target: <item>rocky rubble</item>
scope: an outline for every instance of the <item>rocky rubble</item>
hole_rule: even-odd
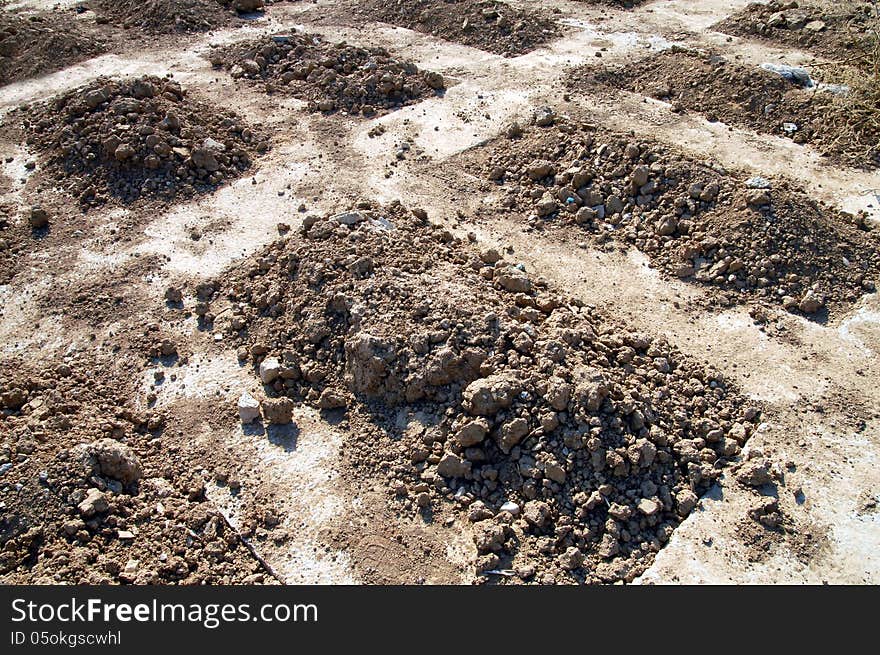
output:
[[[707,285],[719,291],[718,300],[724,305],[751,299],[813,316],[824,317],[826,308],[854,302],[865,293],[874,292],[879,263],[875,233],[861,229],[854,219],[813,201],[808,195],[788,182],[749,178],[725,170],[714,162],[696,162],[664,146],[601,130],[593,125],[572,120],[556,120],[555,127],[533,128],[522,138],[500,137],[481,153],[473,154],[484,177],[497,183],[500,194],[497,211],[519,211],[534,229],[581,230],[599,246],[634,246],[649,256],[653,265],[673,276]]]
[[[361,201],[355,210],[335,216],[307,216],[300,235],[284,237],[224,277],[210,303],[218,318],[213,327],[238,346],[240,360],[250,362],[268,397],[304,403],[332,412],[344,412],[349,423],[345,451],[354,476],[372,485],[379,476],[402,508],[472,522],[479,571],[513,568],[521,580],[544,582],[629,580],[645,567],[751,434],[759,409],[747,406],[719,373],[686,358],[662,338],[629,333],[584,303],[561,296],[511,258],[493,249],[480,250],[397,203],[384,208]]]
[[[560,35],[562,31],[557,24],[537,11],[516,9],[505,3],[491,0],[447,0],[440,2],[429,0],[370,0],[356,3],[351,7],[354,14],[364,20],[386,22],[505,56],[514,56],[526,53]]]
[[[349,113],[368,115],[414,103],[445,88],[443,77],[439,73],[421,70],[411,63],[397,60],[384,48],[361,48],[342,43],[327,43],[315,35],[295,31],[227,47],[213,52],[209,56],[213,66],[226,68],[232,77],[264,82],[266,91],[287,93],[307,101],[310,111],[330,112],[341,109]]]
[[[143,197],[166,199],[208,191],[240,175],[250,167],[254,156],[268,149],[268,143],[260,131],[235,114],[191,99],[181,85],[172,79],[147,76],[118,82],[103,78],[46,102],[19,108],[10,114],[12,119],[21,123],[27,135],[27,144],[41,154],[41,163],[67,192],[77,197],[83,206],[99,205],[112,199],[126,204]]]

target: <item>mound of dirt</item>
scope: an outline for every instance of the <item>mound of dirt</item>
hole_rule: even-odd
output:
[[[110,23],[119,25],[125,28],[136,28],[149,33],[200,32],[214,29],[228,25],[235,19],[236,7],[253,7],[245,10],[255,10],[262,6],[263,2],[248,2],[241,0],[89,0],[87,6],[97,14],[98,23]]]
[[[675,110],[700,112],[708,119],[792,139],[797,143],[807,143],[835,161],[864,168],[880,167],[880,128],[848,109],[848,103],[859,99],[860,89],[851,89],[843,94],[836,94],[822,86],[806,89],[773,72],[757,67],[748,67],[717,56],[675,47],[644,60],[608,69],[582,68],[569,78],[568,85],[573,91],[595,82],[649,96],[672,103]]]
[[[484,176],[501,185],[500,211],[516,210],[531,213],[530,223],[537,229],[558,229],[569,232],[575,224],[593,236],[596,243],[629,243],[648,255],[654,265],[669,274],[719,288],[723,305],[753,298],[822,319],[828,307],[853,303],[866,292],[874,292],[880,260],[875,233],[859,229],[852,219],[811,200],[805,192],[784,181],[771,181],[728,173],[717,164],[695,162],[660,145],[606,132],[583,122],[559,120],[556,129],[532,129],[521,138],[497,140],[475,164]]]
[[[741,37],[754,37],[798,48],[807,49],[828,58],[851,64],[866,63],[864,58],[870,38],[869,24],[872,10],[869,2],[781,2],[773,0],[768,3],[753,3],[713,27],[717,31]]]
[[[627,581],[644,569],[697,501],[752,432],[758,410],[747,407],[720,375],[688,359],[663,339],[629,333],[590,307],[558,295],[540,278],[494,250],[479,251],[441,227],[430,225],[421,210],[410,212],[397,203],[384,208],[360,202],[358,208],[333,217],[306,217],[302,235],[282,238],[214,284],[210,312],[220,317],[212,327],[240,346],[239,359],[251,361],[270,398],[263,401],[263,417],[269,422],[289,420],[290,406],[280,407],[279,397],[330,411],[347,409],[350,436],[343,449],[357,483],[374,487],[378,477],[403,509],[472,522],[480,572],[514,569],[521,580]]]
[[[69,19],[62,27],[53,16],[38,13],[24,18],[3,10],[0,14],[0,85],[49,73],[86,59],[103,54],[106,50],[105,44],[85,32]]]
[[[627,9],[631,9],[639,6],[645,3],[648,0],[577,0],[575,1],[591,4],[597,4]]]
[[[97,357],[80,354],[38,369],[20,359],[6,358],[0,367],[0,420],[3,426],[0,447],[0,574],[5,583],[54,584],[231,584],[273,582],[247,549],[240,536],[205,498],[205,481],[197,471],[205,463],[169,441],[164,413],[133,409],[132,359],[109,356]]]
[[[368,0],[354,4],[352,8],[354,15],[366,20],[385,22],[505,56],[514,56],[526,53],[559,36],[561,31],[558,25],[539,12],[516,9],[504,3],[484,0]]]
[[[384,48],[361,48],[342,43],[324,43],[315,35],[297,32],[287,35],[278,35],[235,45],[210,54],[211,64],[228,69],[232,77],[264,81],[268,92],[281,91],[306,100],[311,111],[330,112],[341,109],[350,113],[367,115],[414,103],[445,88],[444,80],[440,73],[421,71],[414,64],[394,59]]]
[[[141,198],[169,199],[212,190],[224,182],[237,178],[250,167],[254,154],[268,149],[268,143],[258,130],[234,113],[190,99],[182,87],[171,79],[146,76],[119,82],[103,78],[46,102],[17,109],[11,116],[23,124],[29,146],[41,154],[41,162],[62,188],[78,198],[84,206],[102,204],[111,198],[126,204]]]

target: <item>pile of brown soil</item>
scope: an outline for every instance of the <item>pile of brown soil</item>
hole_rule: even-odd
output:
[[[310,110],[327,112],[343,110],[349,113],[368,115],[414,103],[445,88],[443,77],[438,73],[421,71],[412,63],[395,59],[384,48],[361,48],[342,43],[323,43],[317,35],[295,32],[234,45],[212,53],[209,57],[215,66],[227,68],[233,77],[265,82],[267,92],[283,92],[308,101]]]
[[[789,46],[808,50],[829,59],[853,65],[865,64],[864,56],[871,39],[869,24],[871,17],[870,3],[862,1],[830,2],[783,2],[772,0],[768,3],[753,3],[713,27],[718,31],[736,36],[757,38]]]
[[[856,227],[852,219],[810,199],[807,193],[787,182],[750,179],[726,171],[717,164],[696,162],[663,146],[612,133],[575,121],[557,121],[556,129],[532,129],[521,138],[500,138],[472,157],[485,178],[496,180],[505,192],[498,210],[530,212],[533,227],[569,231],[576,224],[600,243],[629,243],[648,255],[654,265],[669,274],[716,287],[724,305],[752,298],[821,319],[829,307],[849,305],[874,287],[880,265],[875,234]]]
[[[512,569],[520,579],[544,582],[630,580],[645,567],[752,432],[757,410],[749,409],[719,374],[685,357],[663,339],[630,333],[592,308],[551,291],[540,278],[493,250],[479,250],[396,203],[384,208],[361,201],[358,208],[336,216],[306,218],[302,235],[282,238],[222,278],[208,303],[216,321],[211,329],[223,332],[266,385],[261,411],[266,422],[288,423],[295,402],[305,402],[330,413],[346,411],[348,440],[344,447],[354,486],[383,484],[400,508],[439,520],[466,518],[473,523],[480,572]]]
[[[250,166],[254,155],[267,149],[268,143],[258,130],[234,113],[190,99],[181,86],[169,78],[142,77],[119,82],[101,79],[45,102],[20,108],[11,114],[12,120],[21,123],[27,135],[27,143],[39,153],[41,162],[59,186],[78,198],[84,206],[100,204],[113,199],[127,204],[141,198],[169,199],[214,190],[218,185],[241,176]]]
[[[848,109],[850,103],[861,98],[861,89],[851,89],[848,95],[838,95],[822,88],[805,89],[768,70],[741,65],[721,57],[676,47],[638,62],[608,69],[582,68],[569,78],[568,87],[577,91],[585,85],[596,83],[632,91],[672,103],[675,109],[700,112],[708,119],[792,139],[797,143],[807,143],[835,161],[855,166],[870,168],[880,166],[880,124],[868,122]]]
[[[355,4],[352,8],[354,15],[366,20],[386,22],[505,56],[521,55],[543,45],[561,34],[560,26],[539,12],[516,9],[504,3],[490,0],[369,0]]]
[[[110,23],[125,28],[134,28],[150,33],[198,32],[211,30],[231,24],[235,19],[235,13],[231,7],[231,3],[220,0],[88,0],[87,7],[97,13],[99,23]]]
[[[36,13],[25,18],[5,11],[0,11],[0,85],[50,73],[83,60],[102,54],[107,50],[105,44],[79,27],[72,19],[62,20],[57,16],[49,13]]]

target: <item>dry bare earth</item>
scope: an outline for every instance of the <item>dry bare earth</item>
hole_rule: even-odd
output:
[[[624,94],[593,90],[585,117],[577,91],[564,91],[561,76],[600,52],[613,64],[638,60],[655,33],[703,45],[704,30],[744,4],[664,2],[624,11],[561,2],[555,18],[606,19],[603,34],[570,24],[529,55],[481,58],[454,38],[371,24],[360,32],[332,23],[348,10],[295,4],[269,7],[264,35],[297,22],[331,42],[388,49],[396,57],[455,80],[446,92],[374,119],[308,112],[308,106],[231,79],[182,47],[91,62],[91,75],[172,69],[206,126],[229,110],[264,128],[273,146],[241,171],[195,195],[108,202],[82,214],[56,182],[50,150],[29,147],[19,127],[2,131],[5,266],[14,250],[14,272],[3,287],[2,478],[5,581],[183,582],[360,581],[368,582],[877,580],[875,543],[878,336],[876,295],[870,291],[875,236],[832,207],[871,186],[872,174],[816,165],[811,148],[744,129],[729,131]],[[6,88],[8,99],[46,100],[79,87],[84,68],[74,66],[70,75]],[[724,267],[698,284],[675,278],[679,245],[707,247],[690,260],[694,269]],[[830,312],[824,324],[799,306],[815,283]],[[236,404],[244,390],[263,403],[256,421],[241,425]],[[208,44],[251,39],[232,28],[191,44],[209,54]],[[86,148],[100,181],[122,162]],[[48,231],[28,225],[35,204],[47,209]],[[534,108],[554,105],[549,123],[530,125]],[[534,177],[527,172],[539,157],[559,170]],[[760,61],[758,46],[733,42],[725,46]],[[510,140],[505,125],[517,117],[524,136]],[[769,191],[745,184],[758,174],[769,178]],[[147,147],[145,132],[129,145]],[[785,312],[785,293],[799,302]]]

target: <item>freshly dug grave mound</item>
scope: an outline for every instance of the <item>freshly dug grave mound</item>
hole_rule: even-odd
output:
[[[480,572],[514,571],[518,579],[543,582],[630,580],[646,566],[753,431],[759,410],[748,407],[719,373],[688,359],[662,338],[632,334],[583,303],[558,295],[540,278],[492,249],[481,251],[397,203],[384,208],[362,201],[355,209],[333,217],[306,217],[301,234],[282,238],[211,286],[206,308],[218,316],[212,329],[223,332],[265,385],[262,415],[269,422],[288,423],[295,402],[305,402],[329,412],[346,409],[349,423],[344,451],[357,485],[384,482],[390,499],[408,512],[430,513],[435,521],[453,519],[472,521]]]
[[[354,4],[352,8],[354,15],[366,20],[385,22],[505,56],[522,55],[561,35],[561,29],[556,23],[538,12],[515,9],[504,3],[490,0],[368,0]]]
[[[568,85],[573,91],[595,82],[639,93],[672,103],[677,111],[689,110],[702,113],[711,121],[719,121],[791,139],[798,143],[807,143],[835,161],[860,167],[872,168],[880,165],[880,105],[872,122],[852,110],[853,103],[878,101],[864,96],[862,90],[831,87],[835,93],[820,85],[808,89],[786,79],[777,73],[757,67],[747,67],[720,57],[675,47],[644,60],[612,69],[582,68],[569,78]]]
[[[0,85],[47,74],[86,59],[100,55],[106,51],[105,44],[85,31],[70,20],[65,20],[63,27],[53,15],[38,13],[25,18],[0,10]]]
[[[62,188],[79,199],[83,206],[99,205],[111,199],[127,204],[140,198],[169,199],[212,190],[221,184],[241,176],[250,166],[254,155],[267,149],[268,143],[258,130],[232,112],[190,99],[180,85],[169,78],[145,77],[115,82],[104,77],[46,102],[17,109],[10,117],[21,122],[27,135],[27,143],[41,155],[41,161]]]
[[[627,9],[631,9],[643,4],[648,0],[575,0],[578,2],[582,2],[588,4],[598,4]]]
[[[87,7],[95,12],[99,23],[113,23],[125,28],[136,28],[149,33],[202,32],[225,26],[233,23],[238,12],[246,12],[258,10],[265,4],[262,0],[88,0]]]
[[[284,92],[307,101],[310,111],[329,112],[339,110],[367,115],[414,103],[445,88],[443,77],[438,73],[419,70],[414,64],[393,58],[385,48],[361,48],[342,43],[324,43],[317,36],[301,32],[273,36],[235,45],[211,53],[210,60],[214,66],[227,68],[233,77],[265,82],[267,92]]]
[[[716,31],[747,38],[751,37],[789,46],[808,50],[824,57],[853,65],[867,65],[866,55],[873,39],[870,28],[873,17],[870,3],[863,1],[831,2],[781,2],[773,0],[768,3],[753,3],[713,27]]]
[[[813,201],[805,191],[783,181],[772,181],[732,174],[713,162],[699,163],[658,144],[600,130],[591,124],[557,119],[555,128],[531,129],[521,138],[501,137],[481,152],[474,151],[472,168],[501,187],[498,210],[528,212],[530,224],[536,229],[558,230],[568,235],[576,225],[599,244],[628,243],[648,255],[652,264],[668,274],[718,288],[718,301],[724,305],[754,299],[822,320],[830,309],[844,309],[865,293],[874,291],[880,262],[877,236],[849,217]]]
[[[211,463],[176,444],[191,441],[191,435],[181,438],[162,412],[135,410],[132,400],[136,395],[131,358],[79,354],[45,366],[7,356],[0,364],[0,508],[0,580],[7,584],[222,584],[275,582],[251,556],[243,541],[205,497],[205,481],[199,470]]]

